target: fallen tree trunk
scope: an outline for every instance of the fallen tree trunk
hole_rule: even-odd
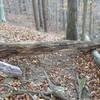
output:
[[[53,52],[51,51],[56,51],[64,49],[76,49],[81,50],[85,51],[83,50],[87,51],[94,48],[98,48],[100,47],[100,43],[98,42],[87,42],[73,41],[63,40],[65,41],[55,42],[25,42],[9,43],[0,43],[0,58],[3,58],[11,56],[21,56],[32,55],[36,55],[44,53]]]

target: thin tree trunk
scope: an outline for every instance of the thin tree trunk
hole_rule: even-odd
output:
[[[45,32],[47,32],[47,0],[42,0],[42,8],[43,20],[43,27]]]
[[[93,1],[91,0],[90,3],[90,10],[89,21],[90,19],[89,24],[89,35],[93,34],[92,33],[92,23],[93,17],[92,19],[93,15],[92,17],[92,11]]]
[[[43,22],[42,9],[42,0],[38,0],[38,6],[39,18],[40,24],[40,28],[43,29]]]
[[[39,15],[38,8],[37,3],[38,5],[38,0],[32,0],[33,8],[34,15],[35,25],[37,30],[40,30],[40,26]]]
[[[62,13],[63,19],[62,17],[62,22],[63,26],[62,24],[63,28],[62,28],[65,32],[65,23],[66,25],[65,17],[65,13],[64,4],[64,0],[62,0]]]
[[[4,5],[3,0],[0,0],[0,22],[5,22],[6,21],[5,16]]]
[[[95,28],[94,30],[95,24],[95,18],[93,14],[93,23],[92,32],[95,33]]]
[[[96,14],[95,7],[95,2],[93,0],[93,14],[92,21],[93,19],[92,31],[94,35],[95,32],[95,12]]]
[[[4,3],[8,5],[7,9],[8,13],[11,13],[11,9],[10,2],[11,1],[7,0],[3,2],[6,2]]]
[[[89,0],[83,0],[83,16],[82,20],[83,18],[82,27],[82,33],[81,40],[84,40],[85,36],[85,32],[86,20],[87,8],[87,1]]]
[[[68,0],[68,13],[67,17],[68,15],[67,20],[67,28],[66,39],[73,40],[77,40],[77,0]]]
[[[21,2],[21,0],[18,0],[19,12],[19,14],[22,14]]]

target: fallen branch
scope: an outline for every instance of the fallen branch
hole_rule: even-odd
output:
[[[8,84],[7,84],[3,83],[5,84],[0,84],[0,87],[4,87],[5,89],[5,87],[9,90],[4,92],[6,93],[2,92],[4,93],[0,93],[0,97],[4,97],[3,98],[11,95],[12,94],[17,95],[25,93],[28,94],[30,93],[35,94],[40,94],[42,92],[36,91],[32,91],[25,89],[19,89],[15,90],[17,89],[13,87]]]
[[[53,84],[50,80],[48,75],[47,74],[45,70],[44,73],[47,79],[49,87],[53,95],[61,99],[62,100],[67,100],[67,98],[65,96],[65,88],[61,86],[57,86]]]

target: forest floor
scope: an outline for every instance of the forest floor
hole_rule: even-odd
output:
[[[67,100],[77,100],[77,74],[79,75],[85,76],[86,80],[85,87],[88,87],[88,92],[82,93],[86,95],[81,95],[85,98],[87,98],[84,100],[100,100],[100,71],[95,64],[91,55],[92,54],[84,54],[81,52],[78,53],[77,51],[73,50],[61,50],[63,51],[54,52],[46,54],[43,54],[35,56],[29,56],[25,57],[21,56],[19,57],[12,57],[4,59],[1,59],[2,61],[7,62],[14,65],[18,66],[22,69],[23,73],[23,79],[27,80],[28,79],[32,80],[28,85],[28,89],[30,89],[33,91],[47,91],[48,83],[46,80],[45,73],[44,75],[44,70],[47,72],[50,78],[56,85],[60,85],[64,87],[66,91],[65,91],[67,98]],[[20,26],[13,25],[10,23],[4,23],[0,24],[0,42],[4,43],[8,42],[10,43],[14,42],[29,41],[56,41],[61,40],[64,38],[64,34],[58,33],[60,34],[54,33],[50,33],[38,32],[33,29],[28,28]],[[49,99],[42,99],[45,98],[45,97],[38,94],[39,95],[35,94],[34,93],[33,98],[36,98],[32,100],[47,100]],[[20,95],[14,95],[9,98],[15,98],[17,100],[22,100],[21,98],[24,98],[26,94],[22,94]],[[53,98],[49,100],[58,100],[53,96],[51,95],[47,96],[47,97],[51,98]],[[78,87],[84,87],[82,85]],[[18,99],[16,98],[20,98],[20,99]],[[30,99],[25,99],[28,100]]]

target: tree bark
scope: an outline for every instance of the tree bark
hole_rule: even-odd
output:
[[[87,6],[88,0],[83,0],[83,15],[82,22],[83,20],[82,25],[82,31],[81,40],[84,40],[85,36],[85,32],[86,20],[87,8]]]
[[[43,29],[43,21],[42,8],[42,0],[38,0],[38,6],[39,18],[40,24],[40,28]]]
[[[71,40],[77,40],[77,25],[76,27],[77,23],[77,0],[68,0],[68,13],[67,17],[68,15],[67,20],[67,28],[66,39]]]
[[[90,10],[89,19],[90,17],[89,24],[89,34],[91,37],[92,33],[92,29],[93,19],[93,0],[90,0]]]
[[[92,49],[96,48],[100,48],[100,43],[98,42],[84,42],[76,41],[72,41],[64,40],[66,41],[50,42],[26,42],[22,43],[24,42],[14,43],[4,43],[6,44],[2,43],[0,45],[0,58],[5,58],[11,56],[23,56],[32,55],[36,55],[44,53],[53,52],[51,51],[56,51],[64,49],[71,49],[82,50],[87,52]]]
[[[40,23],[39,18],[38,5],[37,7],[38,3],[38,0],[32,0],[33,9],[34,15],[35,25],[37,30],[40,30]]]
[[[4,5],[3,0],[0,0],[0,22],[5,22],[6,20],[5,16]]]
[[[44,32],[47,32],[47,16],[46,18],[47,14],[47,0],[42,0],[42,8],[43,20],[43,24]]]

